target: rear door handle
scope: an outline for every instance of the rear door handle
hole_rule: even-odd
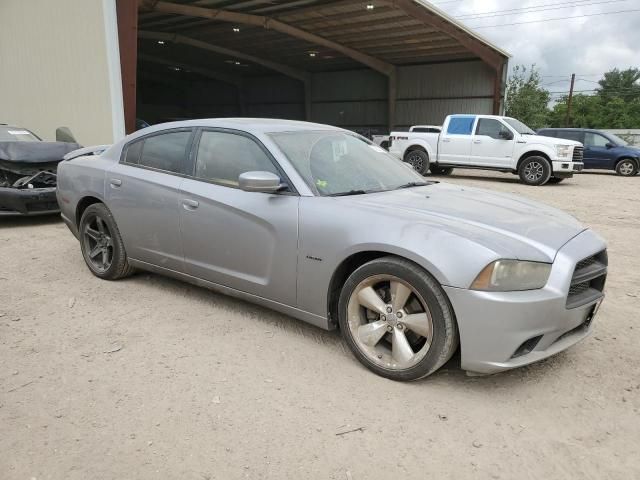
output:
[[[483,142],[480,140],[474,140],[473,143],[476,144],[480,144]]]
[[[111,180],[110,178],[110,183],[112,187],[116,187],[116,188],[121,186],[122,185],[122,181],[121,180],[116,178],[112,178]]]
[[[443,138],[442,141],[443,143],[447,143],[451,141],[451,140],[447,138]]]
[[[199,204],[199,202],[194,200],[188,199],[183,199],[183,207],[187,210],[194,210],[198,208]]]

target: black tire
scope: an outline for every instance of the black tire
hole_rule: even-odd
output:
[[[453,172],[453,168],[451,167],[446,167],[430,166],[430,171],[432,175],[438,175],[445,176],[449,175]]]
[[[397,381],[413,381],[427,376],[435,372],[451,358],[459,344],[457,326],[453,310],[444,291],[438,282],[428,273],[410,261],[393,256],[386,256],[369,262],[356,269],[347,279],[340,293],[339,304],[339,325],[344,339],[356,358],[369,369],[379,375]],[[349,327],[347,311],[349,301],[356,287],[371,277],[380,275],[389,275],[405,281],[414,288],[428,306],[433,324],[431,344],[423,358],[409,369],[393,369],[385,368],[368,358],[366,353],[361,351]]]
[[[519,166],[518,171],[521,182],[532,186],[541,186],[548,182],[552,174],[552,169],[550,163],[546,158],[539,156],[531,156],[524,159]]]
[[[406,153],[404,157],[404,161],[408,163],[421,175],[425,175],[429,169],[429,162],[430,164],[429,156],[426,151],[422,150],[411,150]]]
[[[550,184],[556,184],[560,183],[565,180],[565,178],[551,177],[548,182]]]
[[[86,208],[81,218],[79,228],[81,249],[85,262],[92,273],[99,278],[107,280],[115,280],[126,277],[132,274],[134,270],[129,264],[121,236],[116,223],[109,209],[103,203],[95,203]]]
[[[630,177],[635,176],[638,172],[638,165],[634,160],[626,158],[628,159],[623,159],[619,161],[616,165],[616,173],[621,176]]]

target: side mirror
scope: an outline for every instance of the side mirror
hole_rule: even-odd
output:
[[[514,137],[513,133],[509,130],[500,130],[499,134],[500,138],[501,138],[505,140],[512,140]]]
[[[608,149],[611,149],[615,147],[615,145],[609,142],[604,146]]]
[[[262,171],[252,171],[248,172],[245,172],[239,175],[239,188],[248,192],[253,192],[274,193],[281,189],[281,180],[279,176],[270,172]]]

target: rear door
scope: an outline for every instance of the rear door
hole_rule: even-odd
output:
[[[471,151],[472,134],[476,119],[476,116],[450,116],[439,137],[438,148],[438,163],[447,164],[465,165],[470,163]]]
[[[607,148],[607,145],[611,143],[608,139],[599,133],[591,132],[585,132],[584,137],[584,144],[585,148],[584,155],[584,164],[590,168],[607,169],[613,169],[615,165],[615,159],[616,155],[615,148]]]
[[[137,139],[125,146],[120,162],[107,172],[106,185],[107,204],[115,218],[128,254],[131,258],[176,271],[183,271],[184,265],[179,228],[180,189],[184,176],[188,154],[193,137],[193,129],[187,128],[162,131]]]
[[[475,130],[472,142],[471,153],[473,164],[492,167],[501,167],[510,168],[512,165],[512,158],[515,142],[514,135],[506,125],[497,119],[489,118],[479,118]],[[502,136],[505,132],[511,136],[511,139],[506,139]]]
[[[238,186],[239,174],[249,171],[268,171],[276,174],[286,181],[286,177],[266,148],[254,137],[234,130],[202,129],[195,147],[195,167],[191,176],[183,182],[181,195],[180,220],[187,273],[195,277],[293,306],[296,302],[296,282],[299,196],[291,191],[274,194],[242,191]]]

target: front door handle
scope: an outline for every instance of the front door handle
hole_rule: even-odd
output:
[[[198,208],[199,204],[199,202],[194,200],[188,199],[183,199],[183,207],[187,210],[194,210]]]
[[[116,178],[112,178],[111,180],[110,178],[110,184],[111,186],[116,188],[121,186],[122,185],[122,181],[121,180]]]
[[[483,142],[480,140],[474,140],[473,143],[476,144],[480,144]]]
[[[442,141],[443,143],[447,143],[451,141],[451,140],[447,138],[443,138]]]

